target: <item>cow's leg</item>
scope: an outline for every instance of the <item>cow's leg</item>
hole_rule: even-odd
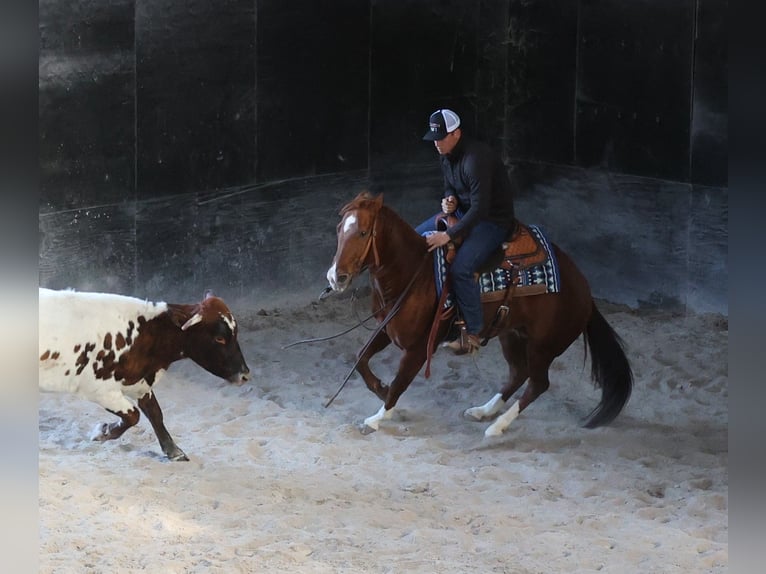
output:
[[[119,438],[129,428],[136,425],[140,418],[140,414],[138,409],[126,400],[124,401],[127,406],[126,410],[114,410],[108,407],[106,410],[120,418],[120,422],[108,423],[101,423],[96,426],[93,431],[90,438],[95,441],[102,442]]]
[[[162,450],[171,461],[188,461],[189,459],[185,454],[176,444],[164,425],[162,412],[160,407],[153,392],[149,392],[138,400],[138,405],[141,410],[149,420],[159,441]]]

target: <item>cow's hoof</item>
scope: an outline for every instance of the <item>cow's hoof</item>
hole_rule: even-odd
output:
[[[103,442],[109,439],[109,435],[108,433],[109,429],[109,425],[106,423],[100,423],[95,426],[91,432],[90,439],[93,441]]]
[[[189,461],[189,459],[186,454],[182,451],[178,450],[175,454],[169,455],[168,454],[168,459],[175,462],[178,461]]]

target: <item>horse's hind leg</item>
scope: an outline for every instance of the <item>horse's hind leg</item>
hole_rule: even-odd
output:
[[[363,379],[367,387],[379,398],[385,402],[388,394],[388,386],[382,385],[380,380],[371,370],[369,366],[369,360],[373,356],[387,347],[392,342],[386,332],[381,330],[370,343],[369,347],[359,356],[356,369]]]
[[[506,429],[516,417],[538,397],[550,387],[548,372],[550,365],[555,357],[541,349],[537,349],[534,345],[529,345],[528,352],[529,381],[521,398],[517,401],[491,425],[485,431],[485,436],[498,436]]]
[[[491,417],[500,411],[508,400],[524,383],[528,379],[527,350],[527,339],[523,333],[515,330],[498,334],[503,354],[509,366],[509,381],[484,405],[470,408],[464,411],[464,415],[476,420],[483,420]]]

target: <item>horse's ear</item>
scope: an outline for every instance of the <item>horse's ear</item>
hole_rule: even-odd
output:
[[[383,204],[383,194],[381,193],[374,197],[374,203],[377,209],[379,209]]]

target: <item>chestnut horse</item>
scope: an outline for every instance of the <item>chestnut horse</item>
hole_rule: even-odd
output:
[[[426,241],[413,227],[383,203],[382,197],[363,192],[340,210],[341,220],[337,227],[337,249],[327,276],[331,289],[343,292],[357,275],[368,269],[372,290],[372,308],[379,323],[386,323],[358,353],[356,369],[367,385],[384,403],[377,413],[365,419],[362,430],[365,434],[377,430],[381,420],[390,418],[398,400],[429,357],[429,338],[432,354],[449,333],[449,321],[442,321],[433,337],[429,337],[438,305],[432,253],[428,253]],[[632,391],[633,375],[621,340],[596,307],[587,281],[571,259],[556,245],[552,245],[559,264],[560,292],[514,297],[509,302],[510,310],[497,335],[510,370],[509,378],[497,394],[484,405],[467,409],[464,414],[475,420],[487,419],[500,412],[513,394],[528,380],[523,395],[484,432],[486,436],[500,435],[520,413],[549,388],[549,367],[580,335],[584,335],[585,353],[591,353],[591,374],[594,384],[602,390],[601,400],[584,424],[591,428],[609,423],[622,411]],[[402,350],[397,372],[390,385],[385,385],[369,368],[369,359],[392,343]],[[483,303],[485,331],[502,302]]]

